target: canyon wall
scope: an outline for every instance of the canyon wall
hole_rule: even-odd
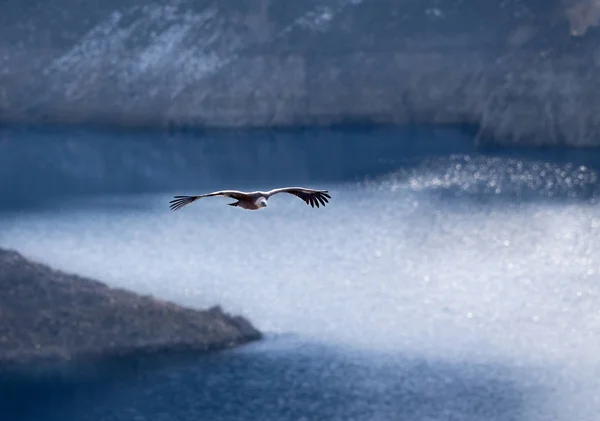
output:
[[[85,124],[152,128],[213,127],[235,128],[322,125],[353,123],[382,124],[438,124],[476,127],[480,144],[536,146],[549,145],[596,146],[600,143],[600,71],[599,0],[310,0],[290,2],[272,0],[166,1],[125,0],[96,2],[77,0],[62,0],[58,3],[35,0],[5,0],[0,7],[0,122]]]

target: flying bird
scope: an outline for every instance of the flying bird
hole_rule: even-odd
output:
[[[217,196],[225,196],[236,200],[237,201],[227,205],[250,210],[256,210],[267,207],[267,200],[272,196],[279,193],[288,193],[296,196],[303,200],[307,205],[316,206],[325,205],[331,197],[326,190],[317,190],[298,187],[285,187],[264,192],[260,191],[250,192],[244,192],[232,190],[224,190],[211,193],[193,196],[176,196],[170,202],[170,209],[175,211],[201,198]]]

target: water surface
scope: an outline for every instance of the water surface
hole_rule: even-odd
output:
[[[78,394],[65,385],[59,419],[129,420],[134,419],[291,419],[396,420],[496,419],[501,420],[594,419],[600,408],[598,384],[600,339],[599,262],[595,252],[600,246],[597,175],[593,160],[536,153],[480,153],[466,147],[440,153],[405,147],[412,140],[407,133],[373,137],[381,152],[360,155],[359,138],[347,142],[358,155],[337,160],[325,173],[314,154],[301,157],[281,139],[262,158],[285,157],[296,169],[281,170],[285,179],[331,191],[332,199],[326,208],[314,209],[292,196],[274,196],[265,210],[250,212],[226,206],[227,198],[205,199],[174,213],[167,208],[172,195],[196,192],[189,179],[178,189],[170,181],[159,191],[101,192],[87,197],[67,189],[43,205],[5,209],[0,218],[0,246],[14,248],[35,259],[115,285],[197,307],[220,304],[228,311],[244,315],[269,336],[265,342],[227,354],[161,365],[155,370],[138,369],[121,385],[122,368],[103,374],[93,392]],[[276,168],[264,164],[262,176],[248,175],[243,184],[265,189],[277,187]],[[219,176],[202,178],[202,191],[230,187],[223,172]],[[110,173],[96,177],[96,185],[105,189],[116,176]],[[238,152],[224,146],[212,156],[235,156]],[[160,158],[148,177],[165,169]],[[324,148],[333,157],[342,143]],[[255,148],[275,144],[263,138]],[[117,168],[131,168],[117,159]],[[180,143],[170,153],[180,153]]]

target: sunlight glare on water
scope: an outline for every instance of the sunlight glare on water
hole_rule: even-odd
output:
[[[1,220],[0,243],[65,270],[93,277],[108,283],[198,307],[220,304],[228,311],[246,315],[264,332],[293,332],[314,339],[380,349],[393,349],[436,354],[492,355],[510,359],[587,361],[595,364],[600,343],[599,262],[594,252],[600,245],[600,222],[594,200],[568,200],[590,190],[597,174],[586,169],[502,161],[446,158],[359,184],[318,185],[313,187],[329,189],[333,197],[328,207],[314,210],[291,195],[273,196],[266,211],[250,212],[226,206],[229,199],[208,198],[174,213],[167,208],[171,195],[104,197],[42,212],[22,213]],[[564,200],[542,200],[565,196]]]

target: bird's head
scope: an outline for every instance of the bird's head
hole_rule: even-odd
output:
[[[268,207],[267,206],[267,199],[263,197],[261,197],[258,202],[258,206],[262,208]]]

